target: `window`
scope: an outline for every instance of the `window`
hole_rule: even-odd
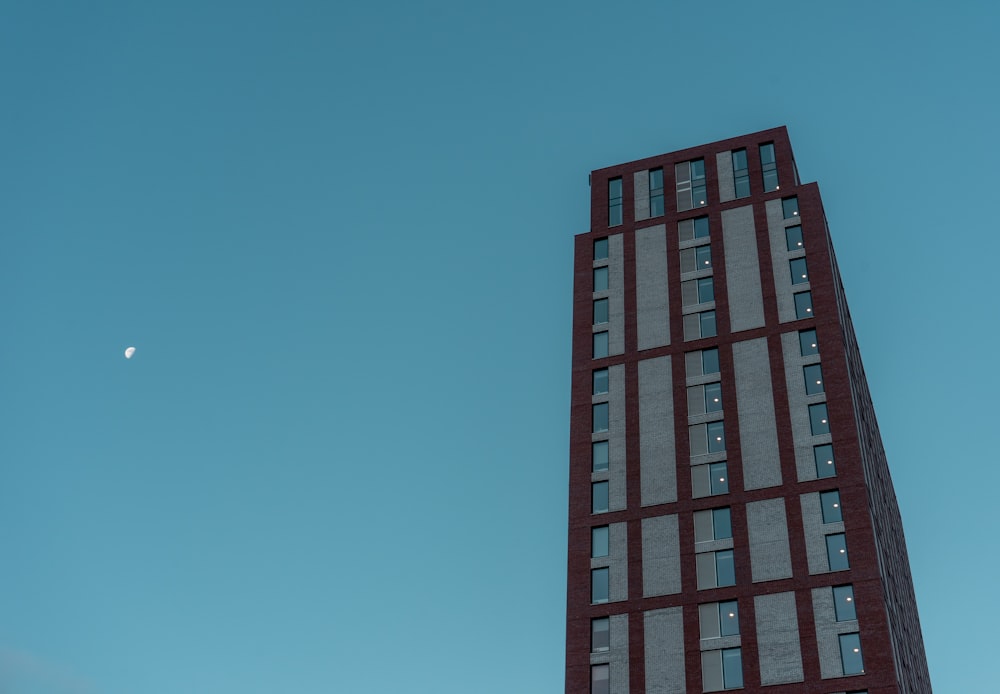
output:
[[[801,226],[799,225],[785,227],[786,245],[788,251],[795,251],[804,249],[804,245]]]
[[[691,174],[691,191],[693,207],[705,206],[707,202],[705,172],[704,160],[699,159],[690,162]]]
[[[839,571],[849,569],[849,563],[847,551],[845,533],[826,535],[827,554],[829,563],[830,571]]]
[[[699,590],[720,587],[735,585],[735,574],[733,549],[710,552],[696,553],[697,586]]]
[[[821,479],[836,476],[833,449],[832,445],[828,444],[814,446],[814,458],[816,466],[817,477]]]
[[[701,207],[707,204],[705,171],[704,160],[700,159],[675,165],[677,207],[678,211],[684,211],[697,207]]]
[[[608,331],[601,332],[593,333],[593,358],[602,358],[608,356],[609,350]]]
[[[593,301],[593,324],[603,324],[608,322],[609,312],[609,301],[607,298],[604,298]]]
[[[680,242],[691,241],[698,238],[705,238],[709,237],[709,222],[707,216],[678,221],[678,234]]]
[[[610,694],[610,668],[609,664],[591,665],[591,694]]]
[[[698,511],[694,511],[694,527],[696,543],[732,538],[731,512],[729,507]]]
[[[789,261],[789,265],[791,276],[791,281],[792,285],[799,284],[808,283],[809,281],[807,266],[805,258],[797,258]]]
[[[702,671],[703,691],[711,692],[743,688],[743,681],[741,652],[740,647],[727,649],[702,651]]]
[[[594,261],[608,259],[608,252],[609,248],[608,243],[608,238],[594,240]]]
[[[599,292],[608,290],[608,274],[609,270],[607,266],[594,268],[593,273],[593,292]]]
[[[622,178],[609,179],[608,186],[609,226],[616,226],[622,224],[622,201],[623,197],[622,188]]]
[[[681,283],[682,295],[682,305],[689,306],[714,301],[714,285],[712,276],[698,279],[685,281]]]
[[[651,217],[660,216],[664,214],[664,200],[663,169],[654,169],[649,171],[649,208]]]
[[[833,594],[836,619],[837,622],[856,620],[857,618],[852,585],[833,586]]]
[[[725,445],[724,422],[721,420],[689,426],[690,455],[695,456],[724,451]]]
[[[609,483],[605,481],[603,482],[596,482],[592,484],[592,513],[605,513],[609,511]]]
[[[860,635],[857,633],[839,635],[841,656],[844,675],[864,674],[864,670],[860,639]]]
[[[604,403],[592,404],[592,419],[593,427],[592,431],[595,433],[608,431],[609,427],[609,403]]]
[[[603,394],[609,392],[609,373],[607,368],[595,370],[593,372],[593,394]]]
[[[799,216],[799,213],[797,197],[783,198],[782,201],[783,219],[790,219]]]
[[[817,337],[815,328],[799,331],[800,354],[803,356],[810,356],[819,353]]]
[[[803,371],[805,383],[805,387],[807,395],[819,394],[824,392],[822,369],[820,364],[813,364],[803,367]]]
[[[609,441],[598,441],[592,443],[592,472],[598,472],[608,470],[609,462]]]
[[[592,558],[598,558],[608,556],[609,552],[609,526],[604,526],[592,527]]]
[[[737,600],[699,605],[700,638],[705,639],[740,635]]]
[[[741,652],[741,648],[732,648],[722,650],[723,680],[725,689],[743,688],[743,682]]]
[[[735,194],[736,199],[750,196],[749,172],[748,170],[747,153],[745,149],[732,151],[732,162],[734,174]]]
[[[823,521],[825,523],[835,523],[843,520],[839,495],[839,491],[833,490],[820,493],[820,497]]]
[[[809,415],[812,435],[818,435],[830,433],[830,428],[828,418],[827,407],[826,403],[817,403],[819,404],[809,405]]]
[[[688,341],[708,337],[713,337],[717,335],[716,314],[714,310],[688,314],[683,316],[684,334],[684,339]]]
[[[592,652],[601,652],[610,650],[610,619],[606,617],[600,618],[592,619]]]
[[[769,143],[760,145],[759,149],[762,167],[763,184],[765,193],[779,189],[774,147],[773,143]]]
[[[708,437],[708,452],[711,453],[725,451],[725,442],[724,425],[722,421],[715,422],[711,422],[706,425]]]
[[[794,294],[794,300],[796,319],[802,319],[810,317],[813,315],[813,309],[812,305],[811,292],[806,291]]]
[[[680,252],[680,258],[681,272],[686,273],[709,269],[712,267],[711,254],[711,246],[706,244],[695,248],[682,249]]]
[[[688,412],[689,416],[699,415],[708,412],[716,412],[722,410],[722,401],[721,384],[717,382],[703,385],[693,386],[688,388]]]
[[[719,355],[718,347],[701,350],[703,370],[703,374],[712,374],[720,372]]]
[[[698,498],[729,493],[727,463],[720,462],[704,465],[692,466],[692,498]]]
[[[605,567],[591,570],[592,594],[592,604],[605,603],[609,601],[609,568]]]

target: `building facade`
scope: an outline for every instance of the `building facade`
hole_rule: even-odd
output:
[[[778,128],[592,172],[591,232],[576,236],[571,416],[566,694],[677,694],[738,689],[779,694],[928,693],[931,689],[900,517],[816,183],[800,184],[786,128]]]

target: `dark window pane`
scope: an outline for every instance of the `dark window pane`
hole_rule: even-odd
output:
[[[792,285],[806,283],[809,282],[807,266],[805,258],[797,258],[789,261],[789,263],[791,278]]]
[[[845,586],[837,586],[833,588],[834,603],[837,621],[848,621],[857,619],[854,599],[853,588],[850,584]]]
[[[663,186],[663,173],[662,169],[654,169],[649,171],[649,188],[651,192],[660,191],[662,194]]]
[[[802,356],[810,356],[819,352],[816,331],[815,329],[811,329],[807,330],[799,331],[800,352]]]
[[[817,364],[803,366],[803,371],[805,383],[806,393],[810,395],[824,392],[823,378],[821,365]]]
[[[849,569],[849,564],[846,545],[846,539],[844,534],[826,535],[827,549],[830,571],[837,571]]]
[[[609,190],[609,226],[614,226],[622,223],[622,182],[621,178],[618,178],[609,180],[608,188]]]
[[[834,460],[833,447],[829,444],[814,446],[814,456],[818,478],[826,478],[836,476],[836,472]]]
[[[724,425],[721,420],[716,422],[711,422],[707,424],[708,442],[708,449],[709,453],[724,451],[725,447]]]
[[[609,300],[605,298],[596,300],[593,303],[593,320],[594,324],[602,324],[608,322]]]
[[[750,197],[750,191],[749,176],[747,175],[735,177],[734,184],[735,182],[735,197],[738,198]]]
[[[593,394],[598,394],[607,393],[609,389],[609,378],[608,369],[600,369],[593,372]]]
[[[704,179],[705,175],[704,159],[690,161],[691,167],[691,177],[693,181],[699,179]]]
[[[768,143],[766,144],[760,145],[759,149],[762,165],[775,163],[774,143]]]
[[[591,668],[592,673],[591,680],[591,690],[590,694],[610,694],[610,668],[608,664],[592,665]]]
[[[608,431],[609,423],[609,403],[599,403],[592,406],[593,414],[593,432],[599,432]]]
[[[738,607],[738,602],[734,600],[719,603],[720,623],[720,630],[721,636],[731,636],[740,634],[739,624]]]
[[[703,183],[692,186],[692,207],[701,207],[707,205],[706,185]]]
[[[733,168],[735,172],[739,172],[748,168],[747,159],[747,154],[745,149],[732,151],[732,158]]]
[[[664,197],[662,193],[650,196],[650,217],[662,216],[664,213]]]
[[[717,585],[721,587],[735,585],[735,579],[734,558],[732,550],[724,550],[715,553],[717,577]]]
[[[770,192],[779,188],[774,148],[773,144],[769,143],[759,147],[762,169],[763,182],[765,192]]]
[[[608,512],[609,508],[609,482],[597,482],[592,484],[592,513],[601,513]]]
[[[804,247],[804,243],[802,233],[801,225],[796,225],[785,228],[786,242],[787,251],[793,251],[802,250]]]
[[[592,580],[592,603],[601,603],[608,602],[609,598],[609,568],[600,568],[591,570]]]
[[[711,259],[711,245],[703,245],[705,246],[700,246],[695,249],[695,265],[697,270],[702,270],[710,268],[712,264]]]
[[[812,435],[818,435],[830,433],[830,428],[826,403],[818,403],[820,404],[809,405],[809,413]]]
[[[592,558],[598,558],[608,556],[609,550],[609,526],[592,527]]]
[[[609,348],[608,335],[608,331],[595,333],[593,335],[593,354],[594,358],[600,358],[607,357]]]
[[[700,329],[701,337],[712,337],[717,335],[716,320],[716,315],[715,311],[707,311],[699,314]]]
[[[593,283],[594,287],[592,291],[597,292],[608,290],[608,267],[601,267],[599,268],[595,268],[593,272]]]
[[[703,238],[709,236],[709,221],[707,216],[695,218],[693,221],[694,227],[694,238]]]
[[[698,301],[700,303],[704,303],[714,301],[714,287],[713,278],[709,277],[705,278],[697,279]]]
[[[609,200],[620,200],[622,197],[622,179],[620,178],[609,179]]]
[[[722,395],[720,383],[711,383],[704,386],[705,406],[706,412],[714,412],[722,410]]]
[[[609,459],[608,453],[609,449],[609,445],[608,441],[600,441],[592,443],[592,471],[596,472],[603,471],[608,469]]]
[[[592,652],[598,652],[610,650],[610,622],[609,618],[598,618],[592,620]]]
[[[860,639],[859,634],[855,633],[853,634],[843,634],[839,636],[844,675],[862,674],[864,670]]]
[[[703,374],[712,374],[720,372],[719,357],[718,348],[710,348],[701,351],[702,357]]]
[[[763,173],[763,183],[765,192],[775,191],[779,188],[777,170],[765,170]]]
[[[783,218],[788,219],[799,216],[799,213],[797,197],[789,197],[782,200]]]
[[[714,495],[721,494],[725,494],[729,492],[727,462],[721,462],[719,463],[714,463],[709,466],[710,474],[710,481],[711,493]]]
[[[732,538],[731,513],[730,508],[726,507],[727,508],[713,509],[712,513],[714,533],[714,539],[719,540]]]
[[[594,260],[602,260],[608,258],[608,239],[606,238],[594,240]]]
[[[794,298],[796,317],[797,319],[801,319],[811,317],[813,314],[813,310],[811,296],[811,292],[806,291],[794,294]]]
[[[839,494],[837,490],[822,492],[820,495],[823,523],[832,523],[842,521],[842,515]]]
[[[722,650],[723,678],[724,685],[726,689],[743,688],[743,679],[741,653],[741,648],[732,648]]]

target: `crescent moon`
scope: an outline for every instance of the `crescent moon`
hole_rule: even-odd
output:
[[[136,350],[135,349],[134,347],[130,346],[125,350],[124,355],[126,359],[131,359]]]

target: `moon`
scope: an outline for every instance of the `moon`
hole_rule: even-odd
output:
[[[135,352],[135,347],[130,346],[125,350],[124,355],[126,359],[131,359]]]

